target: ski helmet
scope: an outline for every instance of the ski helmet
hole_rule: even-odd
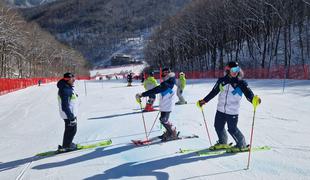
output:
[[[171,72],[170,68],[163,68],[162,71],[161,77],[164,77]]]
[[[164,68],[163,67],[162,72],[171,72],[170,68]]]
[[[231,61],[229,62],[228,62],[226,66],[230,68],[239,66],[238,63],[239,62]]]
[[[149,71],[148,74],[150,76],[154,76],[154,72],[153,71]]]
[[[69,80],[71,78],[75,77],[73,73],[68,72],[64,74],[63,77],[65,80]]]

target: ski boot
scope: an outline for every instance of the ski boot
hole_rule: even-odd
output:
[[[162,139],[168,136],[168,132],[166,131],[161,135],[157,137],[160,139]]]
[[[179,101],[174,104],[176,105],[180,105],[187,104],[187,101]]]
[[[71,143],[69,147],[65,147],[58,145],[58,151],[57,149],[58,153],[62,153],[76,150],[78,149],[77,144],[73,143]]]
[[[248,145],[244,147],[242,147],[234,146],[230,148],[226,149],[227,154],[228,153],[232,153],[245,152],[249,151],[249,145]]]
[[[58,145],[57,153],[58,151],[58,153],[62,153],[67,152],[66,148],[64,148],[60,145]]]
[[[146,104],[144,111],[147,112],[154,111],[157,110],[152,107],[152,104]]]
[[[164,137],[163,135],[162,142],[174,140],[179,138],[178,137],[179,133],[175,130],[177,129],[175,127],[172,131],[172,133],[169,133],[168,130],[166,134],[165,135]]]
[[[218,142],[214,145],[210,147],[209,146],[209,150],[214,151],[215,150],[219,150],[228,149],[232,147],[232,143],[228,144],[221,144],[217,141]]]

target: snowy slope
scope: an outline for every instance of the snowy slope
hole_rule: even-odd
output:
[[[76,83],[76,89],[79,93],[79,104],[78,131],[74,142],[94,142],[98,140],[111,138],[114,144],[109,147],[80,151],[48,158],[36,159],[33,154],[55,149],[62,140],[62,136],[64,125],[58,114],[57,99],[57,90],[55,83],[44,85],[40,87],[32,87],[5,95],[0,97],[0,138],[0,179],[135,179],[252,179],[310,179],[310,146],[307,142],[310,137],[309,131],[310,123],[309,119],[310,81],[287,81],[287,88],[282,93],[282,80],[250,80],[249,84],[255,93],[261,96],[263,104],[257,108],[254,135],[254,145],[267,145],[272,147],[271,151],[253,152],[250,170],[245,170],[248,153],[226,156],[199,157],[192,153],[186,154],[177,154],[178,148],[207,148],[209,144],[201,113],[194,103],[199,99],[204,97],[213,87],[215,80],[194,80],[189,82],[184,94],[189,104],[181,106],[177,106],[171,116],[173,122],[183,135],[197,134],[201,138],[183,140],[141,147],[135,147],[129,143],[131,139],[139,139],[145,136],[139,107],[134,100],[134,95],[138,92],[142,92],[143,88],[137,81],[132,88],[125,87],[125,82],[113,80],[109,81],[86,81],[87,93],[86,97],[83,80]],[[249,142],[249,138],[253,112],[251,104],[243,98],[240,111],[239,126]],[[215,144],[216,136],[213,125],[217,100],[216,98],[204,107],[207,121],[211,135],[211,139]],[[158,112],[144,114],[149,129]],[[158,123],[157,123],[151,136],[162,134]]]
[[[121,66],[117,66],[106,68],[99,69],[95,69],[90,71],[90,75],[91,77],[100,76],[108,75],[121,74],[127,74],[131,72],[137,75],[139,75],[147,65],[148,64],[142,63],[144,64],[136,64]]]

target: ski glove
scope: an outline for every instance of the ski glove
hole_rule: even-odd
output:
[[[261,98],[259,96],[255,95],[252,100],[252,104],[257,106],[257,105],[261,104]]]
[[[135,97],[136,97],[136,101],[140,104],[141,103],[141,99],[142,95],[143,94],[137,93]]]
[[[205,103],[206,105],[206,102],[202,99],[203,100],[199,100],[197,103],[197,106],[201,108]]]
[[[74,119],[70,119],[70,121],[68,125],[69,126],[76,126],[77,122],[77,117],[74,117]]]

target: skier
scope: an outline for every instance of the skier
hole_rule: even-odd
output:
[[[38,81],[38,85],[39,87],[42,83],[42,80],[40,78]]]
[[[76,144],[72,142],[77,130],[77,115],[76,111],[77,99],[77,95],[74,91],[73,87],[74,87],[75,78],[73,74],[69,72],[68,72],[64,74],[63,79],[59,80],[57,84],[58,89],[59,88],[58,92],[58,96],[60,115],[64,120],[65,124],[65,129],[63,139],[63,143],[61,147],[59,144],[58,151],[63,152],[70,151],[78,149],[77,148]]]
[[[144,79],[145,74],[143,73],[141,73],[141,83],[144,83],[145,77]]]
[[[131,82],[132,84],[133,74],[131,73],[130,72],[127,76],[127,82],[128,82],[127,86],[132,86]]]
[[[248,86],[247,82],[243,78],[244,74],[237,62],[232,62],[228,63],[225,67],[225,75],[217,80],[217,82],[209,94],[203,99],[198,101],[200,107],[208,102],[218,94],[219,94],[218,101],[217,110],[215,118],[214,126],[219,139],[216,144],[210,147],[209,150],[225,149],[229,149],[234,152],[247,151],[248,149],[245,139],[243,135],[237,126],[238,122],[238,118],[240,103],[241,98],[243,93],[244,93],[248,101],[252,102],[254,95],[252,91]],[[228,125],[228,131],[235,141],[236,145],[232,147],[227,142],[227,136],[225,128],[226,122]],[[259,97],[259,104],[261,101]]]
[[[175,84],[175,73],[171,72],[169,68],[164,68],[162,71],[163,82],[161,82],[159,86],[156,87],[145,92],[136,94],[136,99],[140,101],[141,103],[141,97],[144,97],[157,94],[159,93],[161,94],[159,108],[161,113],[160,117],[160,121],[163,126],[165,127],[166,131],[160,136],[158,137],[163,140],[161,141],[166,141],[173,140],[178,138],[177,135],[175,126],[173,129],[172,123],[169,122],[169,116],[174,106],[175,92],[174,86]]]
[[[179,73],[179,78],[176,82],[177,88],[177,95],[179,99],[178,103],[177,101],[176,104],[177,105],[187,104],[187,100],[186,102],[185,100],[182,94],[183,94],[184,89],[186,85],[186,81],[185,74],[182,72]]]
[[[155,78],[154,79],[154,75],[153,71],[149,71],[148,73],[148,77],[147,78],[144,82],[144,87],[146,91],[147,91],[156,87],[157,85],[158,87],[158,84]],[[146,106],[144,110],[147,111],[154,111],[155,109],[153,108],[153,104],[156,98],[156,95],[155,94],[151,94],[150,96],[149,94],[148,102],[147,100]]]

